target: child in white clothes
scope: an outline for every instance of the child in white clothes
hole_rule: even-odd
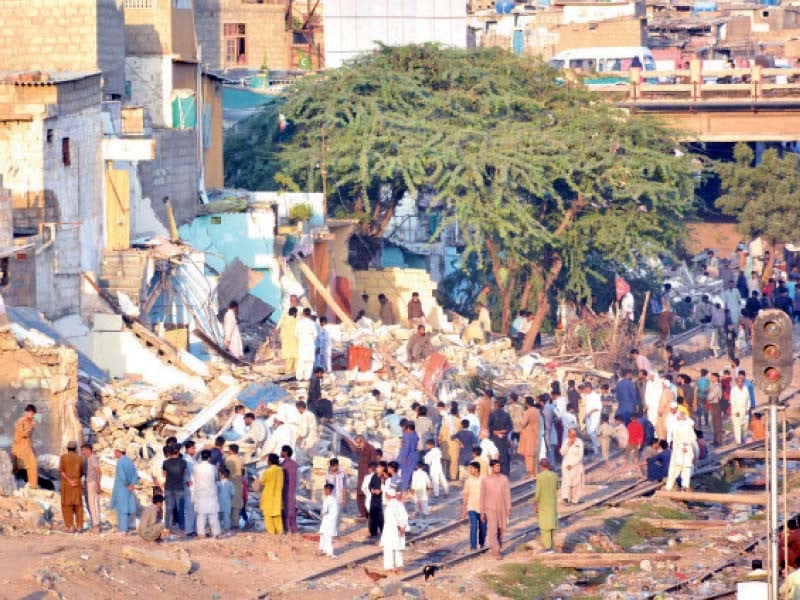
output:
[[[431,488],[431,480],[424,468],[424,463],[420,461],[417,466],[417,468],[412,475],[411,484],[411,488],[415,495],[415,505],[417,514],[421,514],[425,516],[429,515],[428,496],[428,489]]]
[[[323,492],[323,501],[321,515],[321,522],[319,531],[320,535],[320,541],[319,548],[322,554],[335,559],[333,548],[333,538],[338,535],[337,526],[339,509],[336,499],[333,495],[334,485],[326,482]]]
[[[427,452],[424,457],[424,463],[428,466],[430,479],[431,479],[434,497],[439,498],[440,484],[446,496],[449,492],[449,486],[443,471],[442,462],[442,454],[441,449],[435,446],[433,440],[429,439],[426,443]]]

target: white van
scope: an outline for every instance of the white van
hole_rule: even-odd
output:
[[[584,81],[587,85],[627,83],[628,79],[618,75],[603,77],[599,74],[610,72],[628,71],[637,59],[644,71],[656,71],[656,65],[655,60],[650,49],[643,47],[583,47],[564,51],[557,54],[548,61],[548,65],[558,70],[569,69],[575,69],[585,74]]]

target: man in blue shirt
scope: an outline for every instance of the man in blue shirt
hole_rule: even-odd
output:
[[[638,395],[632,380],[632,375],[630,370],[626,369],[623,372],[623,378],[617,384],[615,391],[618,405],[616,414],[621,417],[623,422],[627,425],[628,421],[635,413],[638,407],[639,402]]]

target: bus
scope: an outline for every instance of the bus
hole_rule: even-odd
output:
[[[627,71],[638,62],[644,71],[656,71],[656,63],[651,51],[645,47],[583,47],[564,51],[557,54],[548,61],[548,65],[557,70],[563,70],[570,69],[582,74],[586,85],[604,85],[625,84],[629,82],[629,78],[623,75],[617,74],[604,76],[603,73]],[[652,83],[657,83],[653,78]]]

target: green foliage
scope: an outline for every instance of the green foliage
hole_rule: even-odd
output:
[[[682,520],[688,520],[695,518],[690,512],[670,506],[655,504],[648,500],[639,504],[635,509],[635,513],[637,517]]]
[[[537,600],[551,597],[553,588],[564,581],[568,577],[574,573],[572,569],[554,568],[534,563],[525,564],[507,564],[502,566],[498,573],[487,573],[482,577],[497,595],[514,600]]]
[[[290,180],[275,181],[278,168],[278,156],[277,152],[279,140],[287,134],[279,131],[279,118],[283,101],[279,100],[265,105],[253,116],[239,123],[226,133],[224,140],[224,176],[226,186],[250,190],[292,189],[289,184],[294,185]]]
[[[797,234],[797,226],[800,221],[800,174],[797,155],[788,151],[782,158],[776,149],[769,149],[764,152],[761,163],[754,166],[754,154],[748,145],[740,143],[734,148],[734,163],[720,163],[717,168],[721,179],[721,194],[716,203],[724,214],[736,217],[738,221],[737,230],[748,238],[762,237],[770,244],[793,240]]]
[[[598,279],[586,259],[593,253],[618,265],[635,265],[638,256],[650,256],[676,242],[683,234],[682,219],[693,206],[693,172],[689,157],[675,152],[679,145],[674,133],[653,119],[624,113],[580,86],[560,83],[548,67],[497,48],[453,49],[429,45],[381,48],[338,69],[301,79],[288,93],[282,110],[291,125],[285,134],[275,133],[276,124],[265,115],[242,126],[237,134],[239,161],[229,170],[241,173],[239,164],[272,150],[273,163],[251,179],[273,182],[278,171],[284,184],[291,179],[301,189],[320,191],[323,130],[325,139],[330,210],[359,217],[363,234],[381,235],[398,202],[407,193],[426,192],[432,196],[431,207],[443,211],[440,228],[457,223],[466,243],[466,258],[475,257],[475,270],[491,272],[502,297],[497,307],[507,313],[519,298],[519,286],[531,277],[544,295],[554,283],[547,273],[563,274],[559,283],[581,297],[590,296],[590,278]]]
[[[647,542],[654,537],[659,537],[664,535],[664,531],[649,524],[638,518],[633,517],[624,519],[613,518],[605,520],[605,526],[614,532],[614,541],[626,551],[634,547]]]
[[[313,215],[313,208],[308,204],[302,203],[304,204],[298,204],[291,207],[288,213],[289,220],[294,223],[309,221]]]

